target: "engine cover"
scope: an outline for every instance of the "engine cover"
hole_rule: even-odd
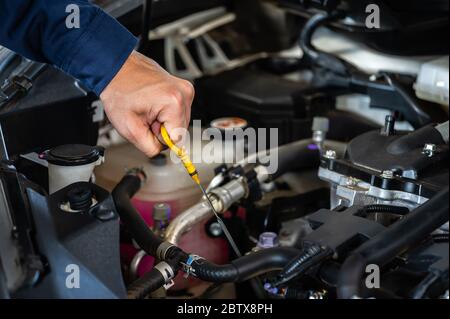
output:
[[[448,147],[439,131],[432,126],[428,126],[412,133],[401,132],[390,134],[385,134],[375,131],[364,134],[350,142],[344,159],[338,159],[332,152],[328,152],[322,159],[319,171],[319,178],[332,184],[332,193],[331,197],[332,207],[343,205],[349,207],[355,205],[384,204],[407,207],[413,209],[425,202],[448,184],[449,172],[447,164],[448,156]]]

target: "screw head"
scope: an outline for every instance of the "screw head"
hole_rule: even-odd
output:
[[[425,145],[422,152],[425,155],[429,157],[433,157],[437,151],[437,145],[433,144],[425,144]]]
[[[337,157],[337,155],[336,151],[332,150],[327,150],[325,153],[324,157],[328,159],[336,159]]]

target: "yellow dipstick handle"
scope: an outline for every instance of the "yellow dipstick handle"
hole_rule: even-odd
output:
[[[196,184],[200,185],[201,184],[198,172],[195,166],[192,162],[189,156],[185,150],[184,148],[181,148],[175,145],[170,137],[168,132],[164,125],[162,125],[161,128],[161,135],[164,142],[177,156],[181,161],[189,174]]]

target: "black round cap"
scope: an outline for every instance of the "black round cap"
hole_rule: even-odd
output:
[[[42,156],[47,161],[52,164],[63,166],[77,166],[84,165],[96,162],[100,157],[104,155],[104,148],[96,146],[96,147],[86,145],[76,144],[69,144],[56,147],[50,150],[45,152]]]
[[[90,208],[92,204],[92,196],[93,196],[91,188],[79,186],[81,187],[76,187],[68,191],[67,196],[68,201],[71,209],[77,211],[82,211],[86,210]]]

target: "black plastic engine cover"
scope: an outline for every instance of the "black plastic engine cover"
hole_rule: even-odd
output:
[[[93,95],[89,94],[80,87],[73,78],[50,66],[32,83],[32,89],[23,97],[3,107],[0,111],[0,124],[9,157],[36,151],[42,151],[57,146],[67,144],[79,144],[96,145],[98,134],[98,123],[94,122],[94,117],[95,110],[91,104],[97,98]]]
[[[345,254],[353,248],[372,238],[385,230],[385,227],[378,222],[364,218],[360,214],[362,207],[354,206],[342,211],[337,210],[333,211],[323,209],[306,217],[311,226],[315,230],[303,239],[304,242],[313,242],[327,247],[339,254]]]
[[[325,113],[333,104],[327,99],[332,99],[327,93],[326,88],[321,91],[311,89],[308,85],[284,79],[279,76],[260,70],[256,68],[243,68],[225,72],[215,76],[201,79],[197,81],[196,86],[197,95],[196,104],[193,110],[195,116],[207,122],[222,117],[240,117],[248,121],[250,126],[254,128],[278,128],[279,145],[311,136],[311,129],[312,117],[318,114]]]
[[[373,169],[381,172],[388,170],[394,171],[401,176],[433,182],[443,186],[448,185],[448,159],[449,151],[448,147],[437,130],[432,126],[428,126],[411,133],[401,132],[391,136],[384,136],[378,131],[369,132],[354,139],[349,143],[347,150],[346,159],[354,165]],[[432,144],[436,145],[438,149],[434,155],[430,157],[423,153],[425,144]]]

